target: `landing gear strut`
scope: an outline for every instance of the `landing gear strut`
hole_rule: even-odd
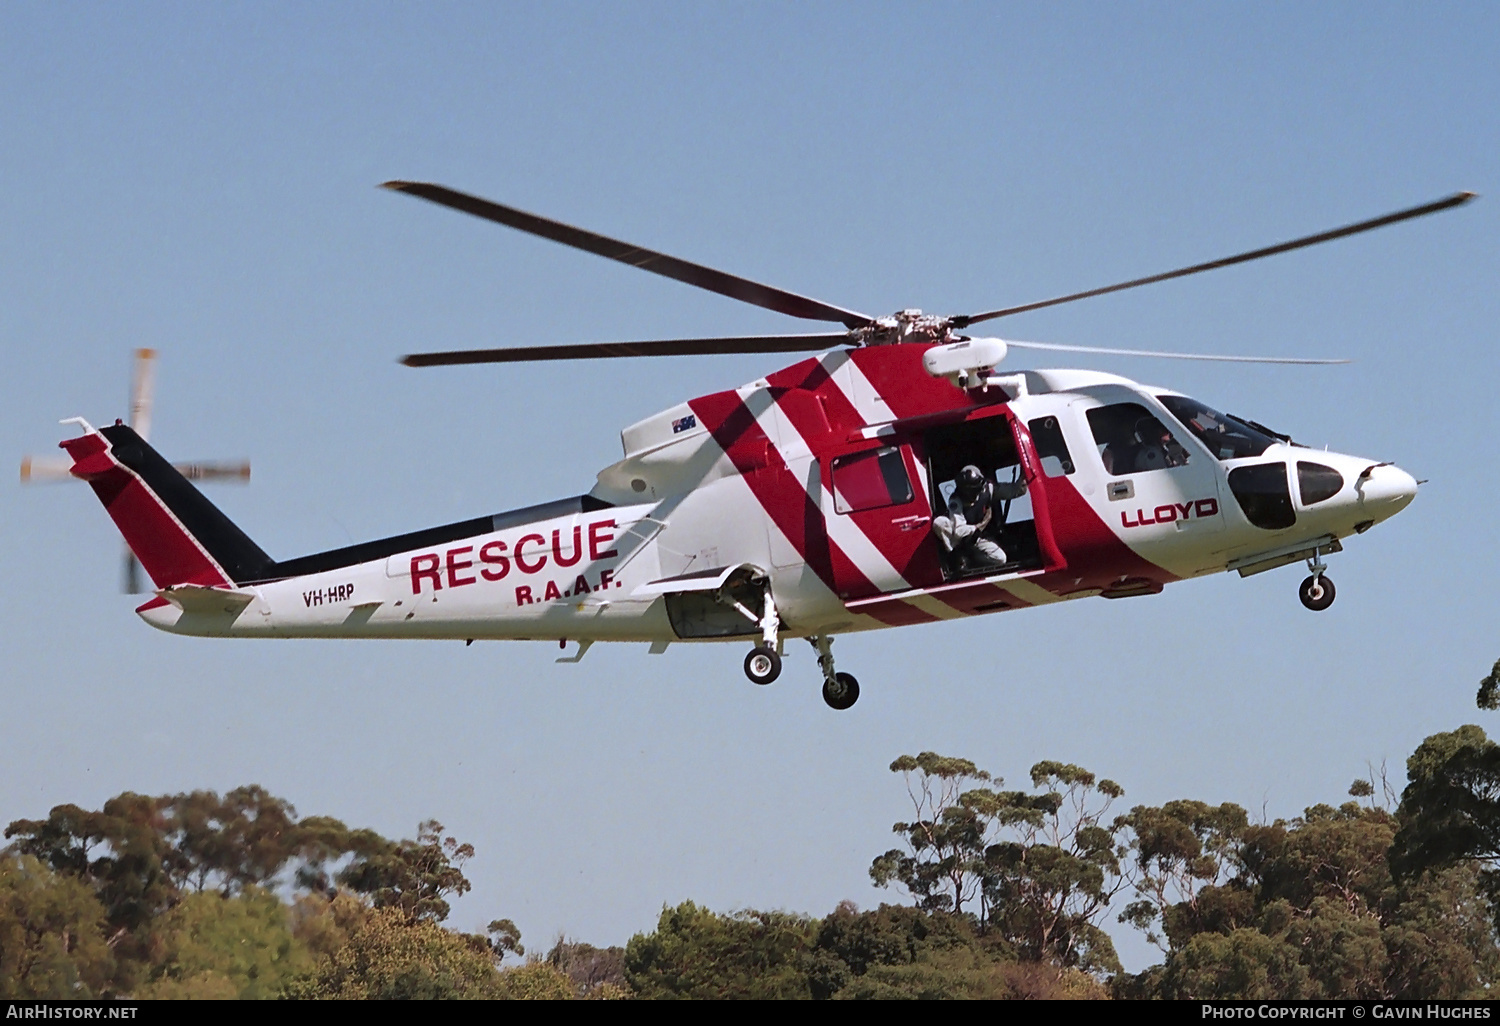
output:
[[[744,671],[752,682],[759,685],[767,685],[778,679],[782,666],[778,642],[779,616],[771,591],[770,584],[767,580],[763,589],[762,612],[757,622],[762,634],[762,643],[754,648],[747,656],[744,663]]]
[[[834,661],[831,651],[832,637],[824,636],[815,636],[808,639],[817,651],[819,665],[824,677],[822,692],[825,703],[835,710],[846,710],[855,704],[859,696],[859,686],[855,677],[849,673],[835,672]]]
[[[1304,580],[1299,588],[1299,599],[1308,610],[1319,611],[1325,610],[1331,606],[1336,596],[1336,590],[1332,581],[1325,573],[1326,566],[1322,561],[1316,548],[1313,557],[1307,562],[1311,575]]]

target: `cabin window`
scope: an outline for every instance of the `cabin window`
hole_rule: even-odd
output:
[[[1287,468],[1284,462],[1237,467],[1229,472],[1228,481],[1231,490],[1250,523],[1257,527],[1269,530],[1285,529],[1295,525],[1296,517],[1289,490]]]
[[[1087,410],[1087,418],[1103,464],[1109,475],[1120,475],[1151,471],[1186,465],[1188,461],[1188,453],[1156,416],[1141,404],[1131,402],[1098,407]]]
[[[1183,396],[1161,395],[1158,400],[1221,461],[1260,456],[1267,448],[1276,443],[1277,439],[1236,418],[1218,412],[1195,400]]]
[[[837,513],[846,513],[908,503],[912,501],[914,493],[901,450],[895,447],[886,447],[837,458],[832,463],[831,475]]]
[[[1057,417],[1049,416],[1031,420],[1028,425],[1034,447],[1044,474],[1048,477],[1058,477],[1072,474],[1075,468]]]
[[[1310,506],[1327,500],[1342,490],[1344,483],[1342,475],[1335,469],[1327,466],[1310,462],[1298,461],[1297,466],[1299,489],[1303,506]]]

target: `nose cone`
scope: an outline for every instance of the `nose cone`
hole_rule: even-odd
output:
[[[1418,484],[1412,475],[1392,465],[1376,465],[1365,470],[1356,483],[1356,491],[1366,516],[1379,520],[1384,520],[1405,508],[1417,494]]]

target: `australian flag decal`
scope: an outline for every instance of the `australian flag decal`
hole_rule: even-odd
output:
[[[696,415],[689,415],[672,421],[672,429],[674,434],[680,433],[697,427]]]

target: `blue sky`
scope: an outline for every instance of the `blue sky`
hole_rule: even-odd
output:
[[[545,644],[230,642],[177,639],[146,628],[117,589],[118,539],[82,487],[0,488],[0,533],[12,584],[0,594],[0,817],[40,816],[55,803],[258,782],[312,812],[406,836],[430,816],[479,848],[454,925],[514,917],[531,945],[568,935],[619,944],[675,901],[826,912],[842,899],[878,903],[865,872],[907,810],[890,759],[928,749],[971,758],[1018,784],[1038,758],[1074,760],[1124,784],[1127,804],[1183,797],[1238,802],[1269,817],[1293,815],[1388,760],[1393,778],[1422,736],[1478,719],[1472,692],[1495,658],[1495,412],[1500,146],[1500,16],[1492,4],[564,5],[9,5],[0,10],[0,439],[13,457],[52,449],[62,416],[124,416],[130,348],[162,350],[153,440],[171,458],[249,456],[254,483],[212,495],[271,554],[283,557],[583,491],[618,454],[618,429],[681,400],[755,379],[783,361],[753,356],[530,367],[405,370],[394,357],[412,350],[806,329],[805,325],[376,189],[387,178],[430,179],[861,310],[970,311],[1041,298],[1284,239],[1467,189],[1490,194],[1463,210],[1265,262],[999,322],[1002,335],[1083,345],[1354,358],[1351,367],[1287,369],[1100,359],[1089,365],[1176,388],[1333,449],[1393,460],[1430,482],[1411,508],[1331,561],[1339,603],[1318,615],[1296,603],[1297,570],[1187,582],[1149,600],[1098,602],[841,639],[840,666],[860,676],[864,696],[847,715],[822,707],[811,653],[796,651],[771,689],[744,681],[739,646],[597,647],[575,668]],[[1116,931],[1134,967],[1151,953]]]

